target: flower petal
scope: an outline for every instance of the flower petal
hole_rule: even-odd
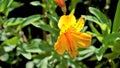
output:
[[[59,29],[60,27],[61,32],[64,32],[69,28],[76,23],[76,19],[74,15],[72,14],[68,15],[65,15],[61,16],[59,21],[58,24]]]
[[[67,32],[65,33],[60,35],[58,38],[57,42],[56,42],[54,47],[57,52],[57,53],[62,55],[65,51],[65,50],[69,52],[70,56],[73,58],[75,58],[77,53],[77,48],[76,44],[73,43],[73,41],[70,36],[69,32]]]
[[[65,51],[66,49],[67,51],[67,46],[65,45],[68,45],[66,38],[64,34],[61,34],[58,38],[57,42],[55,44],[54,48],[57,52],[57,53],[62,55]]]
[[[75,39],[72,39],[69,32],[66,32],[65,35],[68,43],[67,48],[67,50],[72,58],[75,58],[77,54],[77,48],[76,44],[74,44],[73,40]]]
[[[85,22],[83,18],[81,17],[75,25],[76,30],[77,32],[81,31],[82,27],[83,28],[85,23],[83,22]]]
[[[85,33],[77,32],[72,33],[74,32],[71,33],[71,38],[74,39],[74,43],[77,44],[75,45],[81,48],[85,48],[89,46],[91,43],[91,36],[89,34]]]

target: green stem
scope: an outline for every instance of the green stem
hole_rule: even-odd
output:
[[[112,32],[115,33],[113,32],[118,32],[120,28],[120,0],[118,2],[116,11],[113,24]]]

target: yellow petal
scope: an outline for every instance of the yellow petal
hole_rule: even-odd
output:
[[[69,28],[75,24],[76,20],[75,16],[72,14],[68,15],[65,15],[61,16],[59,21],[58,24],[59,29],[60,27],[61,32],[64,32]]]
[[[91,43],[91,36],[86,33],[76,32],[72,33],[71,34],[71,38],[74,39],[74,43],[77,44],[75,45],[81,48],[85,48],[89,46]]]
[[[78,32],[83,28],[85,23],[83,22],[85,22],[83,18],[81,17],[75,25],[76,31]]]

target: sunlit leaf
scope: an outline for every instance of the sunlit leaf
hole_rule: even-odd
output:
[[[31,61],[30,61],[26,63],[26,68],[34,68],[34,63]]]
[[[51,25],[46,24],[42,21],[34,23],[31,24],[34,25],[34,26],[42,29],[49,32],[53,33],[53,31],[54,29],[49,26]]]
[[[18,25],[24,21],[26,19],[22,18],[12,18],[8,19],[5,23],[4,21],[4,27],[14,26]]]
[[[25,53],[21,53],[25,58],[29,59],[33,58],[32,57],[31,53],[23,52]]]
[[[25,57],[25,58],[29,59],[33,58],[32,57],[31,53],[26,51],[27,44],[23,43],[18,47],[17,48],[17,52]]]
[[[31,23],[38,21],[40,18],[40,16],[38,15],[34,15],[27,17],[25,21],[22,23],[21,23],[23,27],[30,24]]]
[[[33,39],[30,44],[29,47],[26,48],[26,51],[33,53],[41,53],[45,51],[42,51],[39,47],[40,43],[41,45],[42,40],[40,39]]]
[[[17,46],[15,45],[6,45],[8,46],[4,46],[5,53],[6,52],[14,51],[12,50]]]
[[[102,27],[102,25],[98,19],[96,17],[87,15],[85,16],[86,15],[82,16],[87,20],[94,22],[101,27]]]
[[[40,18],[40,16],[38,15],[33,15],[31,16],[30,16],[26,18],[25,19],[24,21],[20,23],[21,24],[17,27],[17,31],[21,30],[22,28],[28,25],[30,25],[30,24],[35,22],[39,20]]]
[[[21,3],[16,2],[13,0],[1,0],[0,3],[0,12],[4,13],[6,17],[7,15],[8,17],[9,12],[15,8],[22,5]]]
[[[2,55],[1,54],[0,59],[2,61],[7,61],[9,59],[9,55],[10,54],[6,53]]]
[[[45,58],[41,60],[38,66],[40,68],[48,68],[48,62],[51,57],[50,55],[49,57],[45,57]]]
[[[108,23],[108,19],[106,17],[99,9],[91,7],[89,7],[89,11],[98,18],[101,23]]]
[[[95,53],[95,49],[97,49],[93,46],[91,46],[86,49],[79,52],[80,56],[80,57],[75,58],[78,60],[82,60],[89,57]]]
[[[7,7],[11,2],[12,1],[14,0],[2,0],[0,6],[0,12],[6,11],[4,10],[8,8]]]
[[[89,7],[89,11],[94,15],[97,17],[90,16],[89,15],[87,19],[94,22],[99,25],[102,31],[103,35],[104,36],[105,36],[110,33],[111,27],[111,23],[109,19],[107,19],[107,18],[99,9],[91,7]],[[86,15],[86,17],[87,17],[87,16]],[[97,19],[98,19],[98,20],[97,21]]]
[[[33,1],[29,3],[32,5],[35,6],[40,6],[42,4],[38,1]]]

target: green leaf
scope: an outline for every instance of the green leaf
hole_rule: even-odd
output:
[[[0,45],[0,56],[5,54],[7,52],[5,52],[3,47]]]
[[[120,0],[118,2],[118,3],[115,15],[113,25],[112,32],[118,32],[119,31],[120,33],[120,22],[119,24],[120,20]]]
[[[7,7],[9,4],[9,2],[12,3],[10,2],[14,0],[2,0],[0,6],[0,12],[4,12],[5,9],[7,9]]]
[[[25,18],[11,18],[7,20],[4,24],[5,28],[7,25],[7,27],[19,25],[18,26],[17,30],[19,30],[24,27],[30,24],[39,20],[40,18],[40,16],[38,15],[32,15],[34,16],[30,16]]]
[[[34,68],[34,63],[31,61],[30,61],[26,63],[26,67],[24,68]]]
[[[20,3],[19,3],[12,0],[1,0],[0,3],[0,12],[4,13],[6,17],[7,15],[8,17],[9,12],[13,10],[13,9],[22,5],[24,4]]]
[[[53,57],[49,56],[47,57],[46,57],[43,59],[42,59],[38,65],[39,68],[48,68],[48,61]]]
[[[31,59],[32,57],[31,53],[27,52],[26,49],[28,45],[24,43],[22,43],[18,46],[20,47],[17,47],[17,50],[18,54],[19,54],[23,55],[26,59]]]
[[[40,1],[33,1],[29,3],[32,5],[35,6],[40,6],[41,5]]]
[[[30,44],[26,49],[27,52],[38,53],[40,53],[45,52],[39,48],[40,43],[41,45],[42,40],[40,39],[33,39]]]
[[[12,18],[8,19],[5,23],[4,21],[4,25],[5,27],[9,25],[10,23],[10,26],[12,22],[12,25],[15,20],[15,18]]]
[[[51,25],[46,24],[42,21],[34,23],[31,24],[34,25],[34,26],[42,29],[49,32],[53,33],[53,31],[54,29],[49,26]]]
[[[20,53],[26,58],[29,59],[33,58],[32,57],[31,53],[26,52],[22,52],[24,53]]]
[[[114,34],[110,34],[106,36],[103,40],[103,41],[105,44],[109,44],[109,43],[114,41],[118,39],[119,37],[120,39],[120,33],[112,33]]]
[[[116,39],[108,43],[110,44],[110,43],[112,44],[108,46],[111,48],[111,49],[113,53],[117,53],[116,56],[118,54],[119,56],[120,52],[119,54],[120,50],[120,43],[119,45],[120,41],[120,37],[117,37]]]
[[[96,48],[93,46],[91,46],[86,49],[79,52],[80,56],[81,57],[78,57],[75,59],[80,61],[89,57],[94,54]]]
[[[4,27],[6,27],[15,26],[20,24],[26,19],[22,18],[12,18],[8,19],[8,20],[4,22]]]
[[[102,42],[103,38],[101,34],[99,32],[93,25],[91,22],[90,26],[95,35],[100,42]]]
[[[17,1],[12,1],[7,8],[8,8],[8,13],[14,9],[23,5],[23,3],[15,2]],[[6,14],[8,15],[7,12]]]
[[[66,59],[62,59],[60,62],[60,65],[59,63],[57,67],[60,68],[67,68],[68,64],[67,66],[67,60]]]
[[[71,0],[69,8],[69,10],[71,10],[77,7],[75,6],[80,2],[82,2],[82,0]]]
[[[58,25],[57,21],[58,22],[57,18],[53,16],[49,15],[48,16],[49,20],[50,18],[50,25],[51,27],[56,29],[57,27],[58,29],[57,23]]]
[[[42,40],[41,41],[39,44],[39,48],[44,51],[49,52],[51,52],[53,49],[54,48],[50,46],[46,41]]]
[[[0,12],[4,13],[6,17],[7,15],[8,17],[9,12],[9,8],[11,4],[13,1],[14,0],[2,0],[0,6]]]
[[[39,20],[40,19],[40,15],[33,15],[31,16],[30,16],[26,18],[24,18],[25,20],[21,23],[20,24],[17,28],[17,31],[21,30],[22,28],[26,26]]]
[[[94,23],[97,23],[100,27],[102,31],[103,36],[107,36],[105,35],[110,34],[111,27],[111,23],[110,20],[108,20],[106,16],[99,10],[95,8],[91,7],[89,7],[89,11],[95,16],[96,16],[96,17],[99,21],[98,23],[97,21]],[[97,20],[95,18],[94,19]],[[93,21],[94,21],[95,20],[93,20]],[[100,23],[101,23],[101,24],[100,25]]]
[[[102,59],[103,55],[108,47],[107,46],[103,44],[100,48],[95,50],[95,53],[98,60],[99,61]]]
[[[10,6],[10,7],[8,8],[13,9],[15,8],[23,5],[24,4],[19,2],[13,1]]]
[[[87,20],[94,22],[101,27],[102,27],[102,25],[96,17],[87,15],[85,16],[86,15],[82,16]]]
[[[50,52],[52,50],[52,46],[51,48],[50,46],[47,42],[40,39],[33,39],[28,47],[26,47],[26,51],[32,53],[37,53],[42,54],[40,53]]]
[[[7,46],[3,46],[6,53],[7,52],[13,51],[13,49],[17,46],[15,45],[5,45]]]
[[[99,10],[95,8],[91,7],[89,7],[89,9],[90,13],[91,13],[96,16],[101,23],[108,23],[108,20],[106,16]]]
[[[113,52],[111,53],[105,54],[105,58],[106,57],[109,59],[114,59],[119,57],[120,53]]]
[[[3,42],[2,45],[7,44],[12,45],[16,45],[18,43],[19,39],[19,38],[20,37],[16,36],[14,37],[13,37]]]
[[[40,19],[40,15],[33,15],[28,17],[27,17],[25,21],[22,23],[21,22],[22,26],[23,27],[24,27],[30,24],[31,23],[38,21]]]
[[[2,55],[1,54],[0,59],[2,61],[7,61],[9,59],[9,55],[10,54],[6,53]]]

